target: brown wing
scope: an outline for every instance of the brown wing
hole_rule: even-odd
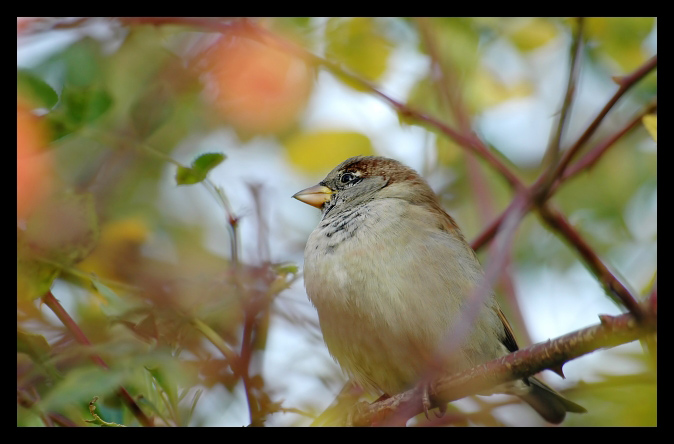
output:
[[[496,309],[498,316],[502,323],[504,328],[504,332],[505,336],[502,338],[502,342],[511,353],[518,350],[519,348],[515,339],[512,328],[506,318],[501,309],[497,307]]]
[[[465,243],[467,248],[474,252],[467,243],[459,227],[452,217],[446,212],[442,208],[434,195],[428,196],[427,195],[424,203],[431,206],[433,212],[437,217],[436,219],[439,229],[452,234],[460,239]],[[425,196],[419,196],[423,198]]]

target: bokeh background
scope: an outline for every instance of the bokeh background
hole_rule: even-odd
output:
[[[96,410],[105,421],[135,426],[139,423],[114,394],[122,384],[157,425],[307,425],[331,403],[346,381],[324,347],[315,313],[305,294],[301,275],[304,243],[321,216],[317,210],[290,198],[295,192],[315,184],[340,161],[357,154],[392,156],[420,171],[471,241],[509,204],[513,193],[498,173],[418,115],[431,116],[457,129],[473,132],[527,184],[546,167],[546,154],[568,82],[572,42],[580,21],[574,18],[203,18],[140,18],[17,18],[17,426],[50,425],[57,414],[81,426],[91,417],[88,404],[97,395]],[[657,152],[653,134],[640,124],[624,136],[591,168],[566,183],[551,200],[634,294],[646,296],[654,287],[657,267]],[[573,250],[530,213],[518,229],[508,265],[496,290],[522,347],[598,323],[597,314],[622,314]],[[565,367],[566,381],[547,371],[546,380],[590,411],[584,415],[570,415],[564,425],[657,425],[655,363],[638,342],[572,360]],[[573,143],[617,89],[616,80],[632,72],[657,53],[656,18],[585,18],[574,101],[560,147]],[[452,413],[486,412],[465,424],[544,425],[533,412],[508,396],[463,399],[450,405]],[[656,74],[651,72],[620,100],[586,146],[615,133],[657,98]],[[55,297],[93,345],[83,347],[45,301],[47,293]],[[108,370],[90,360],[92,353],[106,361]],[[478,251],[483,264],[489,262],[489,248]]]

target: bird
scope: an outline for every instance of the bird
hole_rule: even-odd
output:
[[[394,159],[376,156],[356,156],[343,161],[316,185],[298,192],[291,197],[321,210],[322,216],[317,226],[309,236],[304,253],[304,281],[307,295],[317,311],[321,330],[327,349],[347,376],[365,391],[375,395],[392,396],[415,387],[427,370],[446,335],[461,315],[472,292],[482,280],[484,273],[475,252],[466,241],[457,223],[443,209],[438,198],[424,179],[413,169]],[[484,300],[477,316],[457,350],[442,361],[442,371],[448,374],[456,373],[518,350],[512,329],[491,292]],[[587,409],[567,399],[533,375],[498,388],[502,392],[519,396],[550,423],[562,423],[567,412],[582,413]]]

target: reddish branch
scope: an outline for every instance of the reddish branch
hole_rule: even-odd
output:
[[[555,339],[536,344],[500,358],[488,362],[458,374],[442,378],[430,386],[430,396],[443,402],[448,402],[485,391],[501,384],[533,375],[543,370],[558,367],[569,361],[602,348],[609,348],[643,338],[657,331],[657,319],[656,312],[649,311],[644,321],[640,322],[630,313],[614,317],[605,315],[600,317],[601,323],[565,335]],[[405,420],[423,412],[423,408],[419,391],[414,389],[369,405],[360,403],[351,419],[355,426],[380,424],[395,414],[405,413]]]
[[[606,151],[616,143],[622,137],[636,127],[641,124],[643,117],[656,111],[658,102],[654,101],[627,123],[619,130],[605,138],[604,140],[598,143],[580,159],[570,167],[566,168],[562,177],[557,179],[550,194],[554,193],[560,185],[580,172],[588,170],[604,155]]]
[[[571,107],[576,89],[580,68],[580,59],[582,54],[583,46],[584,17],[577,17],[576,31],[571,48],[571,58],[570,67],[566,91],[553,137],[544,156],[543,165],[547,166],[549,171],[553,171],[558,162],[561,142],[566,124],[570,115]],[[551,174],[545,175],[552,181],[555,176]]]
[[[657,55],[655,55],[632,73],[620,79],[620,87],[607,103],[574,144],[568,149],[555,169],[550,175],[552,178],[560,177],[573,158],[594,133],[595,131],[611,109],[627,91],[657,67]]]

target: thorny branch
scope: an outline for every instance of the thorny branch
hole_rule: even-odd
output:
[[[561,366],[569,361],[602,348],[610,348],[636,340],[656,332],[657,328],[657,303],[653,303],[656,311],[649,311],[644,321],[640,322],[630,313],[614,317],[604,315],[600,316],[601,323],[562,336],[558,338],[530,346],[455,375],[444,377],[431,385],[430,391],[433,398],[448,402],[479,393],[504,383],[533,375],[543,370]],[[370,405],[360,403],[352,417],[353,425],[360,426],[381,423],[394,413],[405,412],[408,419],[424,411],[418,390],[414,389]]]

